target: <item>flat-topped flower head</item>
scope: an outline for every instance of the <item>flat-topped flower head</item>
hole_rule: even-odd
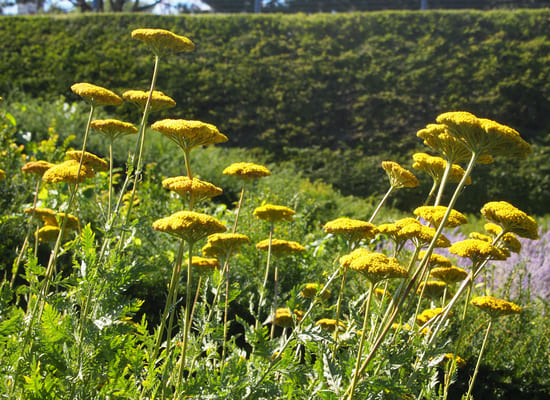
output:
[[[485,241],[476,239],[465,239],[467,240],[460,241],[453,244],[448,249],[450,253],[457,255],[461,257],[468,258],[475,264],[486,259],[495,260],[504,260],[507,258],[507,254],[500,249]]]
[[[217,233],[225,232],[226,228],[223,224],[213,217],[206,214],[190,211],[181,211],[175,213],[170,216],[159,219],[153,222],[153,229],[167,233],[180,238],[190,243],[194,243],[212,234]]]
[[[300,320],[304,313],[298,310],[294,310],[292,313],[289,308],[278,308],[275,312],[274,321],[275,325],[285,328],[292,328],[294,325],[294,315],[296,320]]]
[[[311,299],[316,297],[319,292],[323,289],[323,285],[318,283],[307,283],[303,288],[300,293],[304,298],[306,298]],[[331,293],[330,290],[326,289],[321,295],[321,299],[325,300],[329,298]]]
[[[522,245],[521,243],[513,233],[508,232],[502,235],[497,245],[498,247],[502,247],[506,249],[511,252],[518,253],[521,251]],[[494,238],[498,236],[502,231],[502,227],[496,224],[490,223],[484,225],[485,230],[492,236],[489,238]]]
[[[418,315],[416,320],[417,324],[422,326],[423,325],[438,315],[443,312],[443,308],[437,307],[439,308],[427,309],[423,311],[423,312]]]
[[[193,256],[191,260],[191,264],[194,269],[201,274],[209,274],[215,270],[220,268],[220,262],[215,258],[201,257],[197,256]]]
[[[426,297],[432,299],[436,299],[441,298],[447,286],[446,282],[438,280],[429,280],[421,283],[418,288],[417,293],[419,294],[423,293],[423,297]]]
[[[444,216],[448,209],[448,207],[444,206],[422,206],[414,209],[414,214],[422,218],[427,221],[432,225],[437,228],[440,224]],[[444,226],[452,228],[468,223],[466,216],[456,210],[452,209],[450,214]]]
[[[349,267],[352,262],[363,255],[371,253],[371,251],[365,248],[358,248],[347,254],[340,257],[339,262],[341,266],[345,268]]]
[[[106,137],[112,141],[120,137],[131,134],[136,134],[138,131],[136,127],[132,124],[127,122],[120,121],[115,119],[108,119],[104,120],[96,120],[91,122],[90,127],[98,131]]]
[[[534,240],[539,238],[537,222],[531,217],[524,212],[518,209],[509,203],[503,201],[486,203],[481,210],[481,212],[485,217],[489,221],[499,225],[507,232],[511,232],[517,234],[518,236]]]
[[[454,266],[448,267],[439,267],[433,268],[430,272],[430,276],[446,283],[446,284],[450,284],[463,281],[468,276],[468,272],[461,268]]]
[[[221,195],[224,191],[222,189],[208,182],[194,178],[190,178],[186,176],[179,176],[165,179],[162,182],[163,187],[176,193],[185,198],[192,196],[194,202],[197,203],[197,202]]]
[[[41,220],[47,225],[58,226],[57,219],[56,220],[57,212],[49,208],[31,208],[24,209],[24,213],[30,215],[34,217],[34,219]]]
[[[225,168],[222,172],[223,174],[237,177],[243,179],[253,179],[270,176],[271,172],[264,166],[248,162],[241,162],[237,163],[234,163]]]
[[[71,90],[89,102],[93,105],[118,105],[122,104],[123,100],[118,95],[111,91],[102,87],[98,86],[88,83],[76,83],[71,86]]]
[[[361,255],[352,260],[349,266],[350,269],[357,271],[364,275],[371,283],[376,283],[384,279],[399,278],[405,278],[409,275],[405,268],[400,265],[395,258],[391,258],[381,253],[368,252]]]
[[[197,146],[206,146],[226,142],[228,139],[224,134],[220,133],[214,125],[198,121],[178,119],[164,119],[151,124],[151,128],[159,132],[180,146],[185,152],[189,152],[193,148]]]
[[[156,55],[160,55],[169,50],[176,52],[180,52],[194,50],[195,46],[191,40],[184,36],[177,35],[168,30],[160,29],[155,29],[142,28],[133,30],[131,34],[132,38],[139,40],[147,44]]]
[[[54,166],[55,164],[42,160],[38,160],[40,161],[31,161],[26,163],[21,169],[23,172],[28,173],[32,173],[41,176],[50,168]]]
[[[413,188],[418,186],[419,182],[417,178],[409,171],[401,166],[397,163],[392,161],[383,161],[382,164],[383,169],[385,170],[388,176],[390,181],[390,185],[395,188],[401,188],[406,187]]]
[[[152,112],[157,111],[175,107],[177,103],[172,98],[164,94],[163,92],[154,90],[150,102],[149,108]],[[134,104],[142,111],[144,110],[148,100],[149,92],[138,90],[128,90],[122,95],[125,100],[130,102]]]
[[[323,226],[326,233],[341,235],[348,241],[353,243],[365,239],[373,239],[379,232],[377,227],[371,223],[365,221],[343,217],[342,217],[328,222]]]
[[[346,327],[344,323],[338,320],[338,325],[335,319],[326,318],[322,318],[316,322],[316,326],[320,326],[322,330],[329,332],[333,332],[336,330],[337,324],[338,326],[338,330],[341,331],[345,331]]]
[[[446,125],[449,134],[462,142],[472,152],[482,155],[518,157],[523,158],[532,151],[530,145],[521,138],[518,132],[511,128],[491,120],[479,118],[469,112],[460,111],[456,112],[449,112],[441,114],[436,119],[438,123]]]
[[[271,244],[271,251],[273,255],[278,256],[285,256],[305,251],[307,249],[297,242],[278,239],[272,239]],[[269,238],[261,241],[256,244],[256,248],[258,249],[267,251],[269,248]]]
[[[399,234],[400,238],[406,238],[412,240],[415,245],[419,247],[424,247],[430,244],[434,237],[436,232],[434,228],[423,225],[419,223],[417,224],[409,224],[400,229]],[[451,244],[447,237],[441,234],[438,237],[435,244],[435,248],[445,248],[450,246]]]
[[[80,173],[78,175],[79,162],[74,160],[69,160],[59,164],[57,164],[47,170],[42,177],[45,182],[56,183],[62,182],[69,183],[81,182],[96,175],[93,169],[83,164],[80,169]]]
[[[109,164],[104,160],[93,154],[88,152],[84,152],[84,155],[82,159],[82,164],[92,169],[97,172],[98,171],[109,171]],[[82,155],[82,151],[74,150],[72,151],[66,151],[66,156],[70,159],[75,161],[80,162],[80,160]]]
[[[473,231],[475,232],[469,232],[469,238],[474,239],[481,240],[490,243],[492,242],[492,240],[491,236],[486,235],[482,233]]]
[[[202,250],[205,255],[209,257],[228,257],[233,253],[239,251],[243,245],[250,243],[250,239],[246,235],[235,233],[217,233],[208,236],[207,243]]]
[[[260,219],[269,221],[274,222],[286,220],[287,221],[293,221],[293,217],[296,212],[288,207],[276,205],[268,204],[256,208],[253,213],[253,215]]]
[[[424,140],[424,144],[443,155],[446,160],[452,163],[467,162],[471,157],[471,152],[461,141],[448,134],[446,125],[442,124],[428,124],[425,128],[418,131],[417,136]]]
[[[456,364],[457,368],[462,368],[466,366],[468,364],[467,363],[464,359],[457,355],[455,355],[452,353],[446,353],[444,357],[445,360],[454,360]]]
[[[433,156],[423,153],[414,153],[413,158],[414,162],[412,166],[414,168],[425,172],[432,177],[435,182],[440,183],[443,177],[447,165],[447,161],[441,157]],[[457,164],[453,164],[449,173],[448,180],[449,182],[456,183],[460,182],[465,172],[463,168]],[[471,179],[469,176],[464,184],[471,185]]]
[[[471,302],[471,304],[479,308],[490,315],[491,318],[497,318],[503,316],[514,314],[518,314],[522,312],[521,307],[511,302],[491,296],[481,296],[474,298]]]
[[[36,234],[36,236],[39,242],[46,243],[54,242],[56,241],[60,231],[60,229],[58,226],[50,225],[46,225],[42,227],[41,227]]]
[[[442,255],[435,253],[432,252],[428,261],[428,265],[431,267],[450,267],[452,264],[450,260],[446,257]],[[425,251],[421,251],[418,256],[418,260],[422,260],[424,257],[426,253]]]

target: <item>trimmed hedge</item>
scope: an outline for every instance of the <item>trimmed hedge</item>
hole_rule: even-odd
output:
[[[280,158],[293,153],[290,149],[315,147],[376,158],[382,153],[406,158],[420,144],[414,133],[434,120],[439,113],[451,110],[466,110],[514,127],[530,142],[545,141],[550,131],[550,41],[547,28],[550,24],[550,10],[526,10],[522,11],[414,11],[303,15],[233,15],[163,16],[127,14],[69,16],[0,17],[0,94],[19,90],[34,96],[62,95],[77,100],[68,88],[75,82],[88,81],[120,92],[127,89],[146,89],[152,70],[152,56],[145,46],[130,38],[130,32],[137,27],[155,27],[168,29],[191,38],[198,45],[194,52],[169,56],[163,60],[157,87],[177,100],[178,107],[164,115],[205,121],[215,124],[231,138],[230,146],[261,147]],[[330,176],[330,171],[323,177],[347,193],[368,194]],[[134,118],[132,106],[125,105],[115,110],[121,118]],[[319,169],[331,169],[325,162]]]

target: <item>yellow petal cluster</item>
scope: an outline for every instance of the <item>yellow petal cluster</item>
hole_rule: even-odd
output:
[[[337,324],[335,319],[323,318],[316,322],[316,326],[320,326],[321,328],[322,329],[328,332],[334,332],[336,329]],[[346,328],[342,321],[338,321],[339,332],[340,331],[344,331]]]
[[[80,169],[80,173],[78,175],[79,162],[74,160],[69,160],[59,164],[55,165],[47,170],[41,178],[46,182],[56,183],[61,182],[70,183],[81,182],[96,175],[93,169],[83,164]]]
[[[458,256],[471,259],[475,263],[486,259],[497,260],[505,260],[507,257],[506,253],[500,249],[485,241],[476,239],[468,239],[452,244],[449,248],[449,252]]]
[[[172,191],[173,191],[183,197],[190,195],[193,197],[194,202],[198,202],[202,200],[209,199],[213,197],[221,195],[224,191],[222,189],[208,182],[194,178],[190,178],[186,176],[179,176],[165,179],[162,182],[163,187]]]
[[[349,267],[354,260],[361,257],[362,256],[371,253],[368,249],[364,248],[357,248],[350,253],[345,255],[341,256],[339,260],[341,266],[345,268]]]
[[[271,175],[271,172],[264,166],[248,162],[240,162],[238,163],[234,163],[225,168],[222,173],[226,175],[235,176],[244,179],[251,179],[265,177]]]
[[[213,125],[199,121],[178,119],[164,119],[151,124],[151,128],[159,132],[180,146],[185,152],[189,152],[193,148],[197,146],[206,146],[225,142],[229,139],[223,134]]]
[[[31,161],[26,163],[21,169],[23,172],[36,174],[41,176],[50,168],[54,166],[54,164],[43,160],[38,160],[40,161]]]
[[[293,241],[289,241],[280,239],[272,239],[271,244],[271,251],[273,255],[278,256],[282,256],[289,255],[294,253],[303,252],[307,249],[297,242]],[[258,249],[267,251],[269,248],[269,238],[261,241],[256,244],[256,248]]]
[[[524,212],[518,209],[511,204],[504,201],[486,203],[481,210],[481,212],[487,220],[499,225],[507,232],[512,232],[522,237],[535,240],[539,238],[537,222],[531,217]]]
[[[418,186],[419,182],[417,178],[409,171],[401,166],[397,163],[392,161],[383,161],[382,164],[383,169],[385,170],[388,176],[390,181],[390,185],[395,188],[401,188],[406,187],[413,188]]]
[[[66,151],[66,156],[70,159],[75,161],[80,162],[81,156],[82,158],[82,164],[96,171],[109,171],[109,164],[104,160],[93,154],[88,152],[84,152],[84,156],[82,157],[82,151],[74,150],[72,151]]]
[[[495,318],[512,314],[518,314],[522,311],[521,307],[511,302],[491,296],[480,296],[475,298],[471,302],[471,304],[481,309],[489,314],[491,318]]]
[[[429,155],[425,153],[414,153],[413,158],[414,162],[412,166],[416,169],[423,171],[430,175],[435,182],[440,183],[447,165],[447,161],[440,157]],[[453,164],[449,173],[448,181],[456,183],[460,182],[465,172],[461,165]],[[469,176],[464,184],[471,185],[471,179]]]
[[[303,314],[300,310],[294,310],[294,313],[291,312],[289,308],[278,308],[275,312],[275,317],[274,319],[275,325],[285,328],[290,328],[294,326],[293,313],[296,317],[297,320],[300,320]]]
[[[411,239],[417,246],[424,246],[429,244],[433,239],[435,235],[436,231],[434,228],[423,225],[419,223],[415,224],[411,223],[402,228],[399,232],[400,237]],[[443,235],[439,235],[436,241],[435,246],[437,248],[442,248],[449,247],[451,244],[449,240]]]
[[[116,139],[125,135],[134,134],[138,132],[137,128],[133,124],[113,119],[107,119],[105,120],[96,120],[91,122],[90,126],[94,129],[100,132],[105,136],[112,141]]]
[[[446,257],[442,255],[434,253],[431,253],[430,256],[428,263],[429,266],[432,267],[438,266],[439,267],[449,267],[452,265],[450,260]],[[417,259],[421,260],[423,259],[426,253],[425,251],[420,251]]]
[[[226,257],[240,249],[242,245],[250,243],[250,239],[246,235],[235,233],[217,233],[208,236],[207,243],[202,250],[205,255],[209,256]]]
[[[454,359],[458,368],[462,368],[466,366],[467,364],[465,360],[459,356],[452,353],[446,353],[443,359],[452,360]]]
[[[160,55],[166,50],[171,50],[175,52],[178,52],[194,50],[195,46],[191,40],[184,36],[177,35],[168,30],[160,29],[155,29],[141,28],[133,30],[131,34],[132,38],[142,41],[150,47],[155,54]]]
[[[323,289],[323,285],[322,285],[318,283],[307,283],[301,291],[301,295],[305,298],[310,298],[308,299],[314,298],[316,297],[318,292],[319,292]],[[321,296],[321,298],[325,300],[329,298],[331,293],[329,289],[325,290]]]
[[[200,274],[207,274],[215,270],[220,268],[220,262],[215,258],[209,258],[205,257],[193,256],[191,260],[192,267],[196,269]]]
[[[46,243],[54,242],[56,241],[60,231],[60,228],[57,226],[50,225],[46,225],[42,227],[41,227],[36,234],[37,239],[41,242]]]
[[[427,309],[423,311],[423,312],[418,315],[416,321],[418,325],[423,325],[436,316],[443,312],[443,308],[437,307],[439,308]]]
[[[447,127],[443,124],[428,124],[425,128],[418,131],[417,136],[424,140],[424,144],[443,155],[449,162],[453,163],[466,162],[471,158],[471,153],[465,145],[460,141],[447,133]]]
[[[395,258],[391,258],[381,253],[368,252],[370,253],[364,253],[354,258],[349,265],[350,269],[357,271],[364,275],[370,282],[375,283],[385,279],[398,278],[406,278],[408,274],[405,268],[401,266]]]
[[[433,299],[440,298],[443,294],[447,285],[444,281],[436,280],[430,280],[421,283],[418,288],[417,293],[419,294],[423,293],[423,297],[427,297]]]
[[[151,111],[157,111],[165,109],[172,108],[176,106],[176,102],[170,97],[164,94],[163,92],[154,90],[151,98],[149,107]],[[139,108],[143,111],[147,103],[149,92],[138,90],[128,90],[122,95],[125,100],[135,104]]]
[[[117,95],[113,92],[105,88],[88,83],[76,83],[71,86],[72,91],[91,103],[95,105],[118,105],[122,104],[123,100]]]
[[[28,208],[24,210],[24,213],[32,216],[36,219],[40,219],[47,225],[58,226],[57,219],[57,213],[53,210],[49,208]]]
[[[225,232],[226,228],[223,224],[210,215],[191,211],[181,211],[175,213],[170,216],[159,219],[153,222],[153,229],[173,235],[192,243],[204,238],[211,234]]]
[[[440,224],[444,216],[448,209],[448,207],[444,206],[422,206],[414,209],[414,214],[424,219],[437,228]],[[444,226],[447,227],[456,227],[468,223],[466,216],[456,210],[452,209],[450,214]]]
[[[272,221],[273,222],[286,220],[292,222],[295,211],[287,207],[276,205],[268,204],[263,206],[258,207],[254,210],[253,215],[262,220]]]
[[[363,239],[372,239],[379,232],[377,227],[371,223],[365,221],[343,217],[327,222],[324,226],[325,233],[337,234],[342,236],[352,243]]]
[[[0,169],[0,179],[4,179],[6,178],[6,174],[4,170]]]
[[[463,281],[468,276],[468,272],[461,268],[454,266],[449,267],[437,267],[432,269],[429,275],[444,282],[448,284],[459,282]]]

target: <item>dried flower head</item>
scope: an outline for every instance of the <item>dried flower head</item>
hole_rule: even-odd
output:
[[[512,205],[504,201],[498,202],[490,202],[485,204],[481,210],[481,213],[490,221],[501,226],[505,232],[512,232],[522,237],[535,240],[539,238],[538,233],[538,226],[536,221],[525,213]]]
[[[167,50],[171,50],[175,52],[180,52],[194,50],[195,46],[193,42],[186,37],[174,34],[170,31],[162,29],[155,29],[141,28],[133,30],[131,34],[132,38],[139,40],[147,44],[156,55],[161,55]]]
[[[253,215],[262,220],[272,221],[273,222],[286,220],[292,222],[295,211],[287,207],[276,205],[268,204],[263,206],[258,207],[254,210]]]
[[[161,133],[180,146],[185,152],[189,152],[193,148],[197,146],[206,146],[225,142],[229,139],[225,135],[219,132],[217,128],[213,125],[199,121],[176,119],[164,119],[151,124],[151,128]]]
[[[305,298],[312,299],[310,298],[315,298],[319,292],[323,289],[323,285],[322,285],[318,283],[307,283],[301,291],[300,294]],[[320,297],[321,299],[325,300],[329,298],[331,293],[330,290],[326,289],[322,294]]]
[[[220,268],[220,262],[215,258],[209,258],[203,257],[193,256],[191,260],[192,267],[196,270],[201,274],[207,274],[212,272],[215,270]]]
[[[82,151],[74,150],[72,151],[66,151],[66,156],[70,159],[75,161],[80,162],[81,156],[82,158],[82,164],[92,169],[97,172],[98,171],[109,171],[109,164],[104,160],[93,154],[88,152],[84,152],[84,156],[82,157]]]
[[[343,236],[348,241],[354,243],[361,240],[374,238],[379,231],[377,227],[371,223],[365,221],[343,217],[327,222],[324,226],[325,233],[337,234]]]
[[[468,272],[461,268],[454,266],[449,267],[437,267],[432,269],[429,275],[444,282],[448,284],[459,282],[463,281],[468,276]]]
[[[406,187],[413,188],[418,186],[419,182],[417,178],[409,171],[401,166],[397,163],[392,161],[383,161],[382,164],[383,169],[385,170],[388,176],[390,181],[390,185],[395,188],[401,188]]]
[[[444,216],[448,209],[448,207],[444,206],[422,206],[414,209],[414,214],[424,219],[437,228],[440,224]],[[466,216],[456,210],[452,209],[450,214],[444,226],[447,227],[456,227],[468,223]]]
[[[203,253],[208,256],[227,257],[238,250],[244,245],[250,243],[250,239],[246,235],[235,233],[217,233],[208,236],[207,243],[202,249]]]
[[[122,104],[123,100],[117,95],[113,92],[105,88],[88,83],[76,83],[71,86],[71,90],[89,102],[94,105],[118,105]]]
[[[120,137],[131,134],[136,134],[138,131],[136,127],[132,124],[114,119],[108,119],[104,120],[96,120],[91,122],[90,126],[101,133],[105,136],[112,141]]]
[[[21,168],[23,172],[28,173],[32,173],[41,176],[50,168],[54,166],[53,162],[52,164],[46,161],[40,160],[38,161],[32,161],[28,162]]]
[[[261,165],[256,164],[247,162],[238,162],[230,165],[223,170],[222,174],[238,177],[242,179],[252,179],[270,176],[271,172],[265,167]]]
[[[71,159],[60,164],[55,165],[47,170],[41,178],[46,182],[56,183],[61,182],[70,183],[81,182],[96,175],[93,169],[83,164],[80,169],[80,173],[78,175],[79,166],[79,162]]]
[[[215,233],[220,233],[226,231],[226,227],[212,216],[206,214],[190,211],[182,211],[174,213],[170,216],[156,220],[153,224],[153,229],[167,233],[178,237],[188,242],[193,243]]]
[[[321,328],[322,329],[328,332],[334,332],[336,329],[337,323],[335,319],[323,318],[316,322],[316,326],[320,326]],[[341,331],[345,331],[346,327],[343,322],[339,321],[338,322],[338,330]]]
[[[175,107],[177,103],[172,98],[164,94],[163,92],[154,90],[150,102],[150,107],[149,107],[151,111],[157,111]],[[144,110],[149,96],[149,92],[138,90],[128,90],[122,94],[124,99],[134,104],[142,111]]]
[[[440,183],[447,165],[447,161],[440,157],[429,155],[425,153],[414,153],[413,158],[414,162],[412,166],[416,169],[426,172],[436,183]],[[465,172],[463,168],[457,164],[453,164],[448,177],[448,181],[456,183],[460,182]],[[469,176],[464,184],[471,185],[471,179]]]
[[[511,302],[491,296],[480,296],[475,298],[471,302],[471,304],[478,307],[490,315],[491,318],[495,318],[508,315],[521,313],[522,311],[521,307]]]
[[[224,191],[222,189],[210,183],[194,178],[190,178],[186,176],[179,176],[177,177],[168,178],[162,181],[163,187],[176,193],[185,198],[192,196],[194,202],[197,203],[197,202],[221,195]]]
[[[508,257],[505,252],[489,243],[478,239],[465,239],[467,240],[460,241],[453,244],[449,247],[449,252],[458,256],[468,258],[475,264],[486,259],[495,260],[504,260]]]
[[[278,256],[284,256],[300,252],[303,252],[307,249],[297,242],[278,239],[271,239],[271,251],[273,255]],[[258,249],[267,251],[269,248],[269,239],[265,239],[256,244],[256,248]]]
[[[381,253],[374,253],[370,252],[368,253],[364,253],[353,259],[349,265],[349,268],[359,272],[362,274],[373,284],[385,279],[398,278],[406,278],[408,274],[405,268],[401,266],[395,258],[391,258]]]

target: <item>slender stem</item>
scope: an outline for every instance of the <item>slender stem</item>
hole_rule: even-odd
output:
[[[112,149],[113,145],[113,141],[111,138],[109,145],[109,177],[108,198],[108,206],[107,219],[106,219],[109,225],[111,219],[112,199],[113,191],[112,186],[113,188],[113,154]]]
[[[272,305],[272,313],[273,319],[270,332],[270,339],[272,340],[274,336],[275,326],[275,317],[278,305],[278,267],[277,263],[275,263],[274,274],[274,297]]]
[[[386,193],[382,199],[373,213],[371,217],[368,222],[371,223],[372,223],[377,215],[381,209],[383,205],[394,189],[394,186],[390,186],[389,190]]]
[[[452,163],[449,161],[447,161],[443,176],[442,177],[439,188],[438,194],[435,201],[434,206],[438,206],[441,202],[441,201],[446,183],[450,172],[452,168]]]
[[[229,287],[230,277],[229,270],[230,272],[228,258],[229,260],[229,255],[228,255],[224,270],[225,276],[225,293],[224,316],[223,334],[222,355],[222,362],[224,362],[225,358],[227,340],[228,320],[228,309]]]
[[[425,206],[429,204],[437,188],[438,184],[438,182],[434,180],[432,187],[423,205]]]
[[[268,249],[266,266],[263,283],[260,289],[260,297],[258,305],[258,310],[256,323],[255,328],[258,329],[261,316],[261,311],[266,290],[267,283],[269,272],[270,261],[271,253],[272,239],[274,228],[274,224],[275,223],[271,222],[268,243]]]
[[[338,331],[340,316],[341,308],[341,304],[343,296],[343,293],[345,285],[347,269],[347,266],[344,266],[338,299],[337,298],[336,312],[335,321],[335,325],[337,328],[334,333],[334,345],[332,353],[332,358],[334,359],[338,345],[337,341],[338,337]]]
[[[240,212],[242,205],[243,200],[245,191],[246,180],[243,180],[243,184],[237,208],[236,215],[232,231],[232,233],[236,233],[236,230],[239,218]]]
[[[469,388],[467,394],[465,398],[467,400],[471,398],[471,395],[474,384],[479,368],[482,356],[484,352],[486,345],[488,341],[489,334],[492,326],[493,320],[493,318],[491,318],[487,327],[487,328],[480,352],[478,357],[475,369],[472,377],[469,384]]]

